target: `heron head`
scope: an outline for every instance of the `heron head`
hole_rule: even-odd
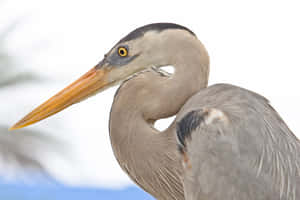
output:
[[[104,57],[100,62],[77,80],[62,90],[45,102],[36,108],[13,126],[9,129],[18,129],[40,121],[62,110],[75,103],[77,103],[96,93],[121,82],[131,76],[153,66],[157,67],[172,64],[172,59],[177,56],[178,49],[179,47],[174,38],[181,40],[186,40],[186,37],[191,37],[196,38],[193,32],[182,26],[170,23],[160,23],[156,24],[151,24],[138,28],[119,41]],[[183,35],[178,38],[178,34]]]

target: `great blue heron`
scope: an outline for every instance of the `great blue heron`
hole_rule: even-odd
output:
[[[107,53],[102,61],[80,78],[31,112],[11,128],[20,128],[39,121],[56,113],[63,109],[115,84],[122,83],[115,96],[110,115],[110,137],[114,153],[121,167],[138,185],[158,199],[163,200],[201,199],[214,200],[231,200],[235,199],[244,200],[282,200],[286,199],[293,200],[300,198],[300,142],[288,128],[281,118],[264,97],[244,89],[229,84],[220,84],[207,87],[209,71],[209,58],[206,50],[193,32],[182,26],[169,23],[159,23],[144,26],[135,30],[121,40]],[[153,124],[156,120],[171,116],[177,114],[176,119],[166,130],[161,132],[155,129]],[[162,72],[159,67],[171,65],[175,68],[175,72],[171,75]]]

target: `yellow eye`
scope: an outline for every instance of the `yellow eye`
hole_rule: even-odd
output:
[[[124,47],[120,47],[119,46],[118,51],[119,56],[124,57],[126,57],[128,54],[128,50]]]

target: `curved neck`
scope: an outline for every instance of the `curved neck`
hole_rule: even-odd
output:
[[[151,122],[163,118],[169,117],[177,113],[179,110],[188,99],[202,88],[206,87],[208,82],[209,68],[209,57],[202,43],[196,37],[192,37],[187,40],[177,40],[175,44],[181,47],[180,51],[176,48],[167,49],[168,52],[165,57],[165,64],[174,66],[174,74],[169,77],[163,76],[159,73],[152,70],[140,74],[123,83],[118,90],[115,96],[111,111],[110,120],[110,131],[112,142],[122,140],[119,138],[128,138],[135,133],[138,133],[138,137],[142,137],[146,136],[145,130],[153,131]],[[173,55],[168,57],[167,55]],[[118,145],[116,148],[120,148]]]
[[[209,68],[209,59],[206,51],[199,41],[196,39],[188,45],[183,44],[182,46],[190,48],[177,52],[179,50],[167,55],[175,55],[167,58],[168,64],[173,66],[175,70],[174,74],[170,77],[163,76],[155,71],[149,71],[142,73],[123,83],[116,94],[113,103],[110,116],[110,134],[112,146],[116,157],[120,165],[130,176],[135,181],[147,191],[155,196],[155,191],[151,191],[154,185],[147,185],[154,176],[144,172],[146,171],[156,173],[155,169],[161,170],[171,166],[174,168],[169,170],[177,174],[173,176],[175,183],[181,184],[178,175],[181,171],[181,166],[178,155],[173,123],[165,132],[160,132],[153,127],[153,122],[158,119],[168,117],[176,114],[187,100],[194,94],[202,88],[207,87]],[[158,181],[158,186],[160,185],[158,180],[152,180],[152,183]],[[152,169],[146,170],[148,168]]]
[[[199,43],[187,51],[175,52],[174,53],[169,64],[174,67],[174,74],[170,77],[163,77],[153,72],[152,74],[144,74],[144,87],[148,89],[147,94],[143,94],[143,101],[138,99],[136,103],[140,105],[141,112],[146,120],[157,120],[163,118],[169,117],[176,114],[183,105],[188,99],[202,88],[207,87],[209,70],[209,62],[207,54],[200,42]]]

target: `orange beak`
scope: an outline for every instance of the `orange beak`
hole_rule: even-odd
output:
[[[94,67],[89,71],[77,80],[58,93],[42,104],[35,109],[14,125],[9,130],[19,129],[35,123],[55,114],[68,107],[75,103],[79,102],[103,89],[104,89],[113,84],[112,82],[108,81],[107,77],[110,70],[109,68],[100,68]]]

